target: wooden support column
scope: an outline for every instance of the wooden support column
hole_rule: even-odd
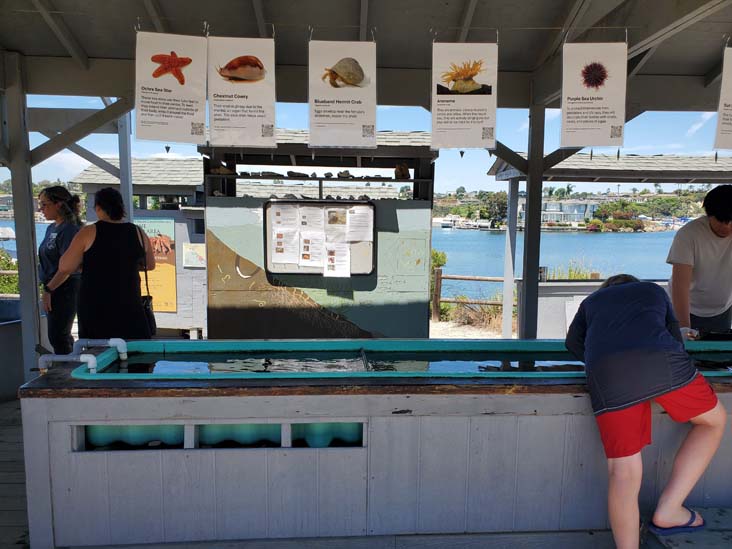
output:
[[[29,141],[26,123],[26,97],[23,81],[21,54],[5,52],[6,89],[5,94],[7,122],[9,164],[11,175],[18,262],[22,331],[24,376],[27,381],[38,375],[30,371],[37,366],[36,346],[39,342],[39,296],[37,270],[37,248],[35,234],[34,203],[33,199]]]
[[[130,136],[131,128],[131,114],[128,112],[118,119],[118,136],[119,158],[120,180],[120,192],[122,196],[127,214],[127,219],[130,223],[134,221],[134,211],[132,186],[131,146]]]
[[[507,227],[505,233],[505,241],[504,264],[503,287],[502,328],[502,338],[507,339],[512,338],[513,332],[513,296],[515,276],[515,258],[517,223],[518,198],[519,182],[519,178],[511,178],[509,182],[508,198]]]
[[[522,308],[520,312],[519,337],[523,339],[536,339],[537,334],[538,296],[538,283],[540,252],[542,189],[544,165],[544,159],[543,150],[544,146],[545,106],[532,103],[529,114],[529,145],[527,185],[527,195],[524,236],[523,279],[523,289]]]

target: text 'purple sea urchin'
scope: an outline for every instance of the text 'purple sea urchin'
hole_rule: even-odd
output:
[[[593,62],[584,66],[582,70],[582,75],[583,83],[586,88],[591,88],[598,89],[603,86],[608,76],[608,71],[602,63],[597,62]]]

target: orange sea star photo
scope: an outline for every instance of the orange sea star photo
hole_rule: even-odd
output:
[[[169,73],[175,77],[181,85],[185,85],[185,77],[181,69],[191,63],[192,59],[188,57],[178,57],[175,51],[171,51],[170,55],[162,54],[156,54],[151,57],[151,61],[152,61],[161,65],[157,68],[156,68],[152,75],[155,79]]]

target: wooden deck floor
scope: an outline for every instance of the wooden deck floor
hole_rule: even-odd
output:
[[[17,549],[28,547],[28,532],[26,512],[25,481],[20,406],[18,401],[0,403],[0,549]]]

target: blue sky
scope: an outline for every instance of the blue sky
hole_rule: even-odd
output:
[[[648,112],[626,124],[625,147],[620,149],[621,154],[651,154],[714,155],[713,144],[717,114],[705,112]],[[462,185],[468,190],[505,190],[505,182],[496,182],[486,174],[494,159],[484,150],[467,150],[461,159],[458,150],[442,150],[436,164],[436,192],[448,192]],[[401,107],[379,106],[377,110],[377,130],[430,131],[430,113],[419,107]],[[521,109],[498,109],[497,138],[515,151],[526,151],[528,136],[528,111]],[[87,166],[87,162],[69,151],[64,151],[33,168],[33,181],[61,179],[65,181],[72,178]],[[137,140],[133,134],[132,151],[134,157],[166,155],[164,147],[167,143],[171,148],[169,156],[197,156],[196,147],[191,145]],[[103,107],[101,99],[90,97],[28,96],[28,107],[73,108],[99,108]],[[293,129],[308,129],[308,104],[277,103],[276,122],[278,127]],[[113,135],[92,135],[79,143],[99,156],[117,156],[117,137]],[[551,109],[546,114],[545,152],[550,152],[558,147],[560,135],[560,110]],[[576,184],[575,191],[604,191],[607,184]],[[31,148],[46,140],[39,134],[30,134]],[[594,153],[616,154],[617,148],[595,148]],[[10,177],[8,169],[0,168],[0,181]],[[628,184],[627,187],[644,188],[639,184]],[[553,186],[561,185],[552,181]],[[377,170],[369,170],[375,175]]]

